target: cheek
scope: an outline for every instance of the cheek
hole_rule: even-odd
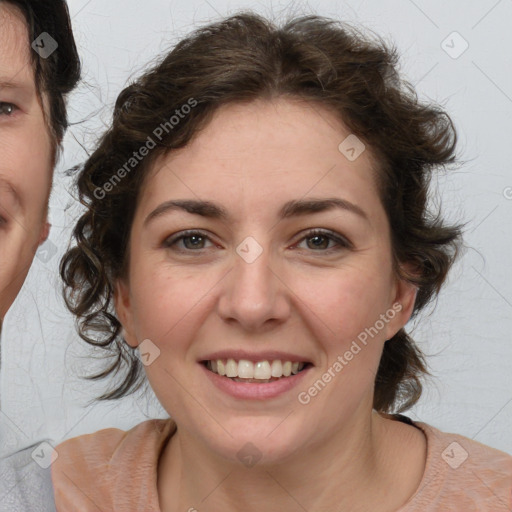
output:
[[[315,401],[320,405],[329,401],[338,402],[341,396],[347,410],[354,409],[373,388],[385,340],[385,327],[387,323],[381,320],[381,315],[385,315],[389,308],[387,301],[389,294],[389,285],[383,268],[381,273],[375,268],[368,266],[332,275],[323,281],[323,287],[316,287],[316,293],[311,294],[311,287],[304,286],[302,297],[308,297],[304,302],[313,314],[309,314],[313,335],[316,339],[319,347],[319,353],[325,354],[321,361],[322,367],[322,380],[327,383],[325,390],[321,392],[322,398]]]
[[[45,206],[51,189],[53,174],[52,162],[53,152],[51,144],[48,135],[45,137],[34,138],[30,151],[25,151],[20,169],[23,169],[23,174],[26,179],[31,185],[30,190],[27,191],[34,204],[39,206],[39,213]]]
[[[43,225],[48,213],[48,202],[52,185],[52,178],[53,174],[49,168],[44,168],[40,167],[36,169],[32,169],[26,174],[31,174],[32,178],[33,189],[27,192],[27,196],[31,206],[27,210],[27,215],[26,224],[29,228],[31,237],[35,240],[39,239]]]
[[[297,295],[317,319],[316,323],[321,327],[326,334],[325,341],[336,348],[343,346],[355,338],[367,328],[373,325],[388,308],[387,299],[389,295],[389,284],[384,266],[379,271],[377,265],[359,265],[351,267],[347,266],[325,274],[301,278],[301,284],[296,284]]]
[[[180,338],[184,338],[191,328],[198,327],[197,316],[204,307],[202,300],[213,285],[210,281],[209,276],[197,273],[193,276],[183,270],[183,268],[167,266],[147,259],[137,257],[132,260],[132,271],[130,279],[132,287],[132,310],[134,322],[135,333],[139,341],[148,338],[163,348],[172,341],[173,348],[177,346]]]
[[[38,231],[40,223],[43,219],[51,187],[53,172],[52,164],[53,152],[47,128],[42,122],[34,122],[34,123],[10,134],[6,134],[0,146],[0,171],[4,172],[15,184],[26,205],[24,218],[19,220],[29,232]]]

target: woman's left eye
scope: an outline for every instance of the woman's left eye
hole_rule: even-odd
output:
[[[333,249],[338,250],[350,248],[351,244],[345,239],[329,231],[316,229],[309,232],[300,241],[306,241],[307,247],[315,251],[327,252]],[[329,246],[332,241],[335,246]],[[310,240],[312,243],[308,243]]]
[[[306,242],[308,248],[314,251],[328,252],[333,249],[338,250],[350,248],[351,244],[343,238],[329,231],[321,230],[316,229],[309,232],[299,242]],[[188,231],[172,236],[165,240],[163,245],[167,248],[176,246],[181,243],[179,250],[201,250],[208,247],[204,245],[208,242],[212,243],[209,237],[203,233],[198,231]]]

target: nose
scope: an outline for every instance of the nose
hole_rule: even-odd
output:
[[[218,303],[218,313],[225,322],[239,325],[245,331],[263,331],[273,328],[286,321],[290,314],[290,300],[289,289],[285,283],[284,276],[279,273],[279,264],[272,265],[269,249],[263,249],[259,256],[246,258],[243,252],[243,246],[240,251],[234,254],[234,263],[232,269],[223,281],[223,288]],[[256,250],[251,246],[251,251]]]

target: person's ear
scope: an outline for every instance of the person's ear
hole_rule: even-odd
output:
[[[49,222],[45,221],[41,229],[38,242],[39,247],[41,245],[48,239],[51,227],[51,225]]]
[[[390,319],[386,326],[387,328],[386,339],[391,339],[409,320],[413,312],[418,290],[418,287],[406,280],[397,277],[393,289],[390,310],[385,314]],[[405,271],[407,275],[414,275],[416,272],[413,266],[409,264],[403,264],[402,267]]]
[[[115,284],[114,291],[114,304],[118,318],[123,328],[123,337],[127,344],[134,348],[138,346],[138,342],[135,333],[132,308],[129,286],[124,279],[118,279]]]

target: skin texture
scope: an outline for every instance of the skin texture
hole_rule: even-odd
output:
[[[43,110],[36,91],[26,25],[22,14],[12,6],[0,2],[0,322],[17,295],[25,279],[37,248],[48,237],[47,206],[52,177],[52,148],[48,127],[43,115]]]
[[[128,344],[135,346],[149,338],[161,352],[145,372],[160,402],[177,423],[178,430],[165,449],[159,465],[159,494],[162,511],[196,510],[299,510],[299,505],[309,511],[332,510],[396,510],[416,491],[424,470],[426,451],[425,436],[416,428],[388,419],[372,410],[373,386],[383,346],[410,318],[417,289],[393,276],[388,222],[377,192],[369,149],[351,163],[337,148],[349,133],[333,115],[317,105],[283,98],[223,107],[187,147],[159,159],[144,182],[131,231],[128,277],[117,284],[116,305]],[[315,365],[301,386],[266,402],[234,399],[211,385],[197,361],[213,351],[222,349],[271,350],[290,351]],[[307,406],[298,403],[297,394],[309,388],[350,346],[352,341],[398,301],[403,308]],[[277,213],[287,200],[334,197],[350,201],[364,210],[368,220],[345,210],[337,209],[279,220]],[[147,216],[163,202],[173,199],[207,199],[223,206],[231,217],[227,222],[173,210],[145,223]],[[250,265],[236,253],[237,245],[251,235],[264,250]],[[327,229],[351,242],[349,249],[323,238],[315,242],[306,232],[312,228]],[[243,466],[236,454],[249,442],[256,446],[262,457],[253,468]],[[164,242],[172,235],[188,229],[200,229],[207,239],[179,241],[170,247]]]

